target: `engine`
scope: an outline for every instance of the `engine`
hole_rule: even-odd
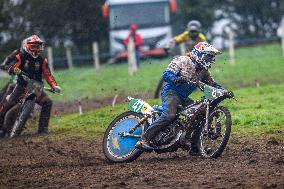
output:
[[[170,144],[173,139],[175,138],[179,131],[181,126],[177,123],[179,122],[175,122],[173,123],[162,130],[154,137],[153,141],[157,146]]]

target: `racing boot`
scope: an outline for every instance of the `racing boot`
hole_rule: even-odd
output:
[[[197,145],[193,145],[192,143],[189,153],[191,156],[200,156],[200,153],[198,148]]]
[[[189,153],[190,155],[195,156],[199,156],[200,154],[199,147],[198,149],[199,138],[201,133],[201,129],[200,128],[196,128],[193,132],[191,140],[191,147]]]
[[[39,134],[43,135],[48,134],[48,127],[51,111],[52,105],[52,101],[48,99],[48,100],[45,101],[42,105],[42,109],[40,115],[38,131],[38,135]]]

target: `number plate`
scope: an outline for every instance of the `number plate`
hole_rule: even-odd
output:
[[[204,87],[204,91],[205,97],[206,99],[213,100],[223,95],[223,91],[222,89],[218,89],[208,85],[205,85]]]

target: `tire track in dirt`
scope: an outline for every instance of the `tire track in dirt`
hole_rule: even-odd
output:
[[[142,154],[142,156],[132,163],[126,164],[111,164],[106,161],[102,153],[101,146],[101,139],[97,138],[93,141],[76,138],[60,141],[51,141],[47,139],[21,137],[17,139],[0,141],[0,188],[159,188],[272,188],[284,188],[284,146],[283,141],[273,142],[268,139],[262,139],[239,137],[233,137],[221,158],[212,160],[208,160],[190,156],[185,151],[179,151],[174,153],[162,154]]]

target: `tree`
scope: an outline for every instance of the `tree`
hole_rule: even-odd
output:
[[[185,23],[186,23],[191,20],[199,20],[202,24],[203,28],[206,30],[210,30],[210,28],[212,25],[215,19],[215,18],[214,14],[217,7],[215,0],[201,0],[203,1],[197,0],[185,0],[180,2],[180,7],[182,12],[184,16]]]
[[[284,4],[283,0],[215,0],[204,0],[200,1],[196,0],[186,0],[182,1],[179,1],[182,12],[183,13],[185,22],[188,22],[189,20],[196,19],[202,23],[203,27],[207,34],[212,34],[212,27],[215,21],[222,20],[227,20],[228,24],[225,27],[229,28],[234,31],[239,41],[245,40],[247,41],[253,39],[255,42],[255,39],[261,39],[265,40],[270,39],[275,37],[276,30],[280,21],[281,17],[284,12]]]
[[[277,28],[281,18],[284,12],[282,0],[249,0],[251,1],[243,0],[220,0],[219,2],[220,6],[219,11],[220,9],[221,13],[217,19],[228,19],[231,21],[228,25],[234,32],[239,40],[258,39],[264,39],[274,38],[276,33]]]
[[[0,0],[6,3],[0,5],[1,10],[5,7],[5,12],[1,11],[0,19],[3,17],[8,17],[5,20],[6,26],[5,30],[1,30],[2,32],[9,36],[6,40],[1,42],[5,45],[10,44],[9,49],[18,47],[22,39],[32,34],[38,34],[46,41],[47,45],[62,44],[67,40],[71,40],[75,45],[80,47],[87,46],[91,46],[92,41],[97,41],[105,44],[108,39],[107,33],[108,29],[107,21],[102,18],[100,6],[104,3],[104,0],[98,0],[94,2],[93,0],[47,0],[24,0],[20,1]]]

